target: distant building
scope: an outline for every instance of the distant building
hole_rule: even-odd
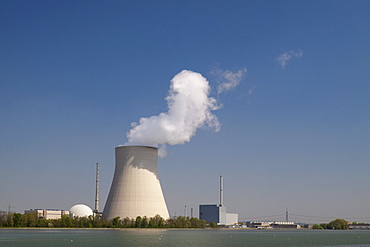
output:
[[[298,225],[293,222],[272,222],[274,223],[270,224],[270,227],[274,228],[285,229],[295,229],[300,228],[300,225]]]
[[[353,230],[370,230],[370,224],[349,224],[348,227],[348,229]]]
[[[217,224],[218,225],[233,225],[238,223],[238,214],[234,213],[227,213],[226,211],[226,207],[220,205],[214,204],[210,204],[212,205],[199,205],[199,218],[200,220],[204,220],[208,222],[213,222]]]
[[[62,210],[56,209],[31,209],[29,210],[25,210],[24,214],[37,214],[38,218],[41,218],[49,220],[50,219],[60,219],[62,215],[68,215],[69,217],[69,211]]]
[[[300,228],[300,225],[297,224],[293,222],[250,222],[246,224],[248,224],[248,227],[252,228],[261,229],[269,228],[288,229],[295,229]]]
[[[69,210],[71,218],[76,217],[85,217],[92,216],[93,214],[93,210],[89,207],[86,205],[82,204],[78,204],[73,206]]]
[[[313,225],[311,224],[299,224],[301,229],[312,229],[313,227]]]
[[[255,222],[251,221],[253,222],[247,222],[247,226],[250,228],[254,228],[259,229],[269,228],[271,223],[273,222]]]
[[[226,213],[226,225],[231,225],[238,224],[238,214],[236,213]]]

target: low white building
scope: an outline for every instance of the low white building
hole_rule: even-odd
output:
[[[293,222],[279,222],[276,221],[272,222],[249,222],[248,227],[253,228],[261,229],[270,228],[280,228],[278,229],[285,228],[291,228],[293,229],[300,228],[300,225],[297,224]]]
[[[69,211],[62,210],[56,209],[32,209],[28,210],[25,210],[24,213],[27,214],[37,214],[38,218],[41,218],[49,220],[50,219],[60,219],[62,215],[68,215],[69,217]]]
[[[226,225],[233,225],[238,224],[238,214],[236,213],[226,213]]]

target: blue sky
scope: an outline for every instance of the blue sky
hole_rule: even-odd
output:
[[[167,111],[166,97],[172,77],[185,69],[200,73],[210,82],[211,94],[224,107],[214,112],[222,126],[219,132],[200,128],[188,144],[167,147],[168,157],[159,160],[159,173],[170,215],[184,215],[184,205],[197,216],[199,203],[218,203],[219,176],[224,175],[225,204],[230,212],[238,212],[240,218],[248,220],[261,220],[273,215],[270,219],[285,220],[285,209],[289,210],[291,220],[307,222],[327,222],[336,218],[370,222],[368,193],[370,168],[370,60],[369,1],[10,1],[0,0],[0,17],[1,42],[0,51],[0,210],[8,210],[9,203],[17,213],[32,208],[55,208],[68,209],[79,202],[94,207],[95,163],[100,163],[100,206],[102,210],[109,191],[114,169],[114,147],[127,142],[126,133],[131,129],[131,123]],[[236,88],[217,95],[218,80],[213,71],[230,71],[235,73],[244,69],[248,70]],[[278,58],[285,54],[285,66]]]

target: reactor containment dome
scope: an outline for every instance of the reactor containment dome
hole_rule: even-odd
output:
[[[137,216],[153,217],[158,214],[165,219],[169,218],[169,214],[163,194],[158,174],[158,148],[146,146],[119,146],[115,148],[116,162],[114,176],[108,197],[103,212],[104,219],[112,219],[116,217],[123,219],[127,217],[135,220]]]
[[[87,217],[94,214],[91,208],[86,205],[82,204],[78,204],[73,206],[72,206],[69,211],[70,211],[70,215],[71,213],[73,217],[77,216],[78,217]]]

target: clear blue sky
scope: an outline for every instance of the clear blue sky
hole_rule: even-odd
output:
[[[248,220],[263,220],[262,216],[279,215],[268,219],[285,220],[285,209],[289,210],[291,220],[307,222],[327,222],[338,217],[350,220],[370,222],[369,205],[370,167],[370,1],[12,1],[0,0],[0,210],[21,211],[32,208],[58,208],[67,210],[78,202],[94,207],[95,163],[100,163],[100,208],[103,209],[113,176],[114,166],[114,147],[127,141],[126,135],[132,122],[167,111],[166,98],[172,78],[185,68],[200,73],[209,80],[213,95],[224,107],[213,112],[219,119],[222,129],[218,132],[201,128],[188,144],[167,147],[169,156],[159,160],[159,172],[170,215],[184,215],[184,205],[197,216],[199,203],[218,203],[219,176],[224,175],[225,204],[229,212],[238,212],[240,218]],[[218,70],[236,72],[243,69],[247,70],[244,78],[237,87],[222,94],[217,94],[217,79],[211,71]],[[285,55],[285,60],[278,59]]]

